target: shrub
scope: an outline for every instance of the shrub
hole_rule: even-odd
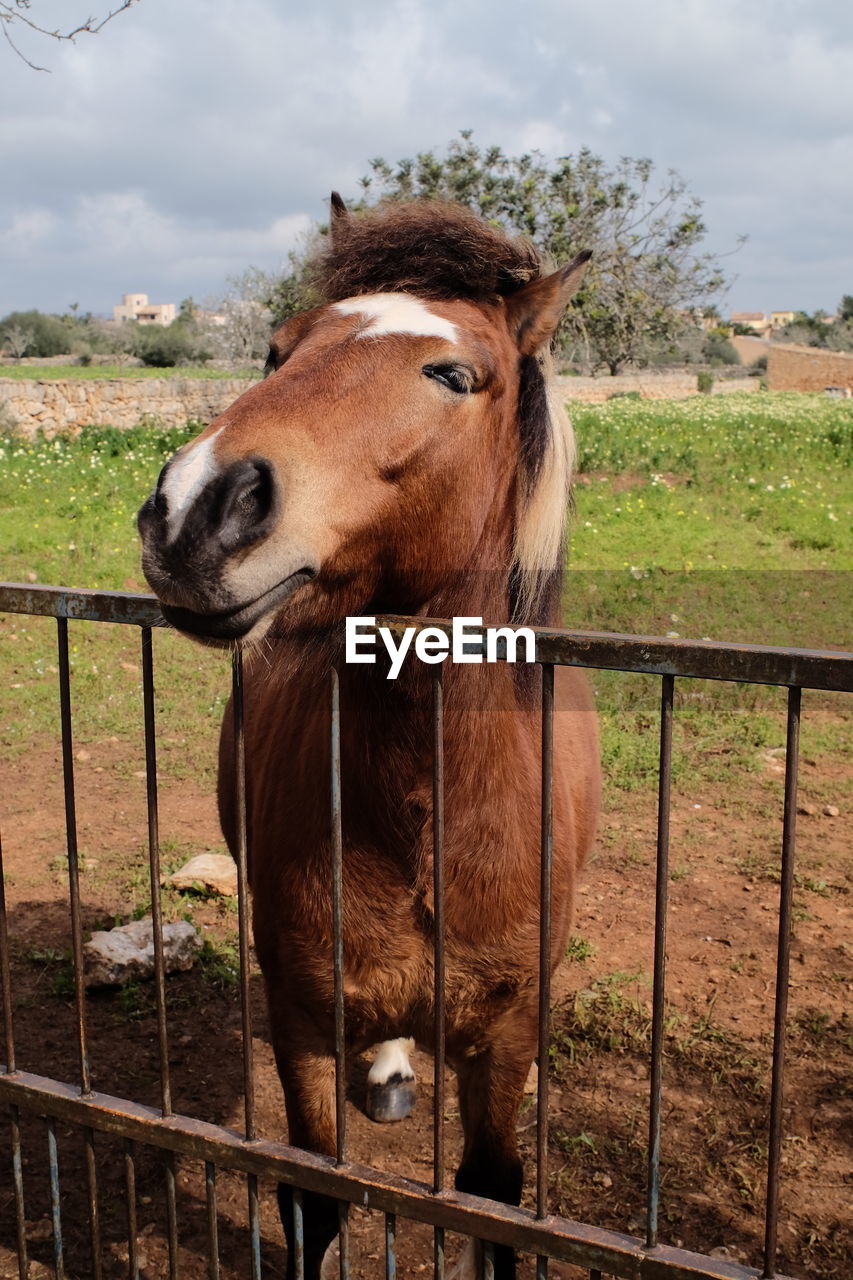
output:
[[[713,374],[708,371],[700,371],[697,375],[697,391],[706,394],[711,393],[713,387],[714,379]]]
[[[702,353],[706,361],[712,365],[736,365],[741,363],[739,355],[726,335],[712,330],[708,335],[703,344]]]

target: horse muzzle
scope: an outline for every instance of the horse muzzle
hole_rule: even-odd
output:
[[[300,563],[299,557],[286,556],[293,566],[277,562],[279,556],[263,554],[263,547],[278,524],[281,500],[273,466],[262,457],[239,460],[187,492],[187,486],[175,482],[172,459],[162,470],[156,490],[138,512],[137,523],[143,547],[142,565],[145,576],[161,603],[165,619],[177,629],[207,643],[225,645],[245,637],[304,584],[317,575],[314,565]]]

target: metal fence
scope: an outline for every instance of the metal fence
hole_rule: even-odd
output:
[[[62,1212],[56,1122],[79,1126],[85,1145],[92,1277],[103,1275],[96,1134],[123,1139],[126,1180],[128,1271],[132,1280],[139,1275],[134,1164],[141,1145],[164,1152],[170,1279],[179,1275],[175,1157],[204,1163],[207,1203],[208,1275],[218,1278],[216,1171],[224,1168],[246,1175],[248,1190],[248,1275],[261,1280],[259,1178],[292,1185],[299,1246],[302,1190],[336,1197],[341,1207],[340,1276],[349,1276],[347,1207],[355,1203],[385,1215],[385,1275],[391,1280],[397,1273],[395,1238],[398,1217],[425,1223],[434,1229],[434,1275],[444,1277],[444,1232],[453,1231],[484,1241],[484,1276],[491,1277],[493,1245],[506,1244],[536,1259],[536,1278],[547,1277],[549,1257],[578,1265],[596,1280],[606,1274],[626,1280],[745,1280],[756,1271],[668,1245],[658,1238],[660,1188],[670,791],[674,685],[680,676],[777,685],[788,688],[787,739],[765,1223],[764,1277],[774,1277],[778,1226],[786,1022],[793,898],[798,739],[802,688],[853,692],[853,654],[544,629],[536,632],[536,658],[542,669],[541,896],[536,1206],[533,1212],[454,1192],[446,1186],[444,1125],[443,692],[440,671],[433,678],[434,909],[436,922],[435,995],[433,1186],[354,1164],[347,1159],[343,973],[340,721],[337,674],[330,675],[331,735],[330,821],[332,834],[336,1039],[337,1156],[332,1160],[259,1136],[256,1130],[249,983],[249,938],[242,718],[242,669],[239,651],[233,657],[239,832],[238,869],[244,1132],[238,1132],[173,1112],[161,911],[152,629],[164,625],[154,597],[0,583],[0,611],[56,618],[62,750],[79,1079],[74,1085],[19,1069],[16,1063],[9,943],[0,846],[0,971],[6,1051],[0,1074],[0,1099],[9,1117],[19,1277],[25,1280],[28,1272],[24,1186],[20,1128],[22,1111],[47,1121],[54,1273],[64,1277]],[[551,793],[554,671],[557,664],[646,674],[661,680],[653,1001],[648,1122],[647,1227],[645,1240],[556,1217],[548,1211],[548,1091],[550,911],[552,837]],[[155,959],[160,1091],[159,1109],[93,1090],[88,1045],[76,821],[68,622],[78,619],[134,626],[140,630],[147,788],[148,844]],[[397,634],[416,619],[382,618],[377,621]]]

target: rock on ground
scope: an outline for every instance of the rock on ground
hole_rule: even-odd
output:
[[[212,894],[224,896],[237,896],[237,871],[236,864],[230,856],[220,854],[204,853],[194,857],[178,870],[166,878],[164,883],[179,890],[199,890]]]
[[[84,945],[84,973],[86,986],[123,985],[133,980],[153,976],[154,970],[153,920],[147,918],[112,930],[93,933],[91,940]],[[164,966],[166,973],[190,969],[201,946],[201,940],[192,924],[182,921],[163,925]]]

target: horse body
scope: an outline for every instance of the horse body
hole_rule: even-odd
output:
[[[246,643],[245,743],[253,925],[292,1143],[330,1155],[335,1151],[333,974],[329,804],[330,741],[329,668],[339,666],[344,894],[343,935],[347,1054],[403,1036],[430,1046],[434,1031],[433,995],[431,670],[410,656],[396,681],[386,680],[386,667],[342,664],[342,620],[346,615],[389,612],[557,624],[569,446],[537,358],[582,272],[584,259],[546,278],[530,255],[469,215],[444,206],[404,207],[370,220],[336,219],[326,270],[327,304],[286,324],[271,340],[271,376],[251,389],[169,464],[140,516],[146,573],[173,624],[208,643]],[[465,1146],[455,1185],[462,1190],[518,1204],[522,1177],[514,1128],[524,1084],[537,1047],[541,753],[537,677],[507,665],[445,665],[445,850],[447,1057],[457,1071]],[[596,722],[584,677],[569,668],[557,672],[554,744],[553,966],[560,960],[569,926],[576,873],[593,839],[598,793]],[[336,1202],[305,1194],[305,1275],[314,1280],[337,1227]],[[219,800],[224,833],[234,849],[233,719],[228,708],[221,737]],[[512,1251],[497,1250],[496,1276],[514,1276]],[[290,1192],[279,1190],[285,1232],[293,1233]],[[406,1058],[400,1047],[384,1055],[391,1065]]]

